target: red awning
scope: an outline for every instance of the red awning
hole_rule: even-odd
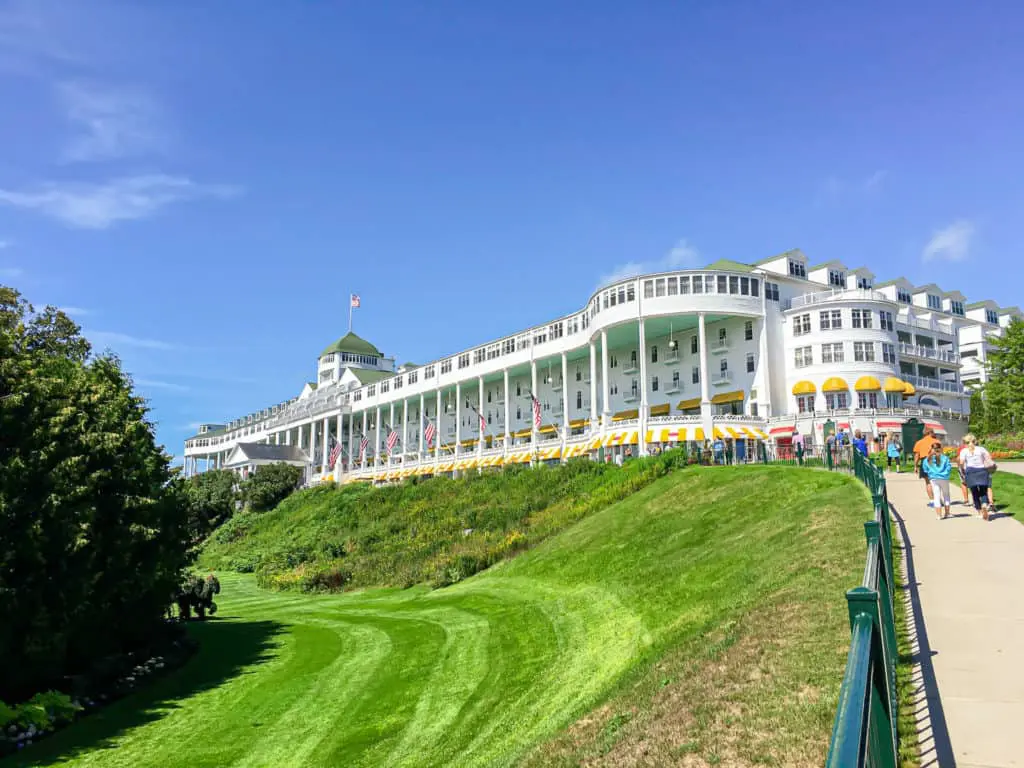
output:
[[[789,425],[787,426],[777,426],[769,429],[769,434],[772,436],[779,436],[790,435],[795,432],[795,425]]]
[[[935,421],[925,421],[924,423],[926,428],[930,428],[934,430],[937,434],[946,434],[947,432],[946,428],[940,423]]]
[[[905,422],[899,421],[877,421],[876,426],[880,429],[886,429],[901,428]]]

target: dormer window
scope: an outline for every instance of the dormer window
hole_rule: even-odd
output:
[[[789,260],[788,264],[789,268],[789,275],[797,277],[806,278],[807,274],[806,271],[806,267],[801,261]]]
[[[950,305],[950,309],[951,313],[960,316],[964,316],[965,312],[963,303],[960,301],[951,300]]]
[[[929,309],[941,311],[941,296],[934,294],[927,294],[926,301],[927,299],[927,305]]]
[[[844,272],[836,270],[828,270],[828,281],[830,285],[842,288],[846,286],[846,277]]]
[[[987,323],[994,325],[998,325],[999,321],[997,312],[993,310],[986,310],[985,315]]]
[[[911,293],[907,290],[902,288],[897,288],[897,300],[902,303],[911,304],[912,302],[912,297]]]
[[[860,289],[868,289],[872,288],[870,279],[863,277],[857,277],[857,287]]]

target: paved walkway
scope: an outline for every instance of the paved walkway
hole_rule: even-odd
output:
[[[1011,517],[995,516],[988,524],[970,515],[974,510],[955,502],[952,517],[940,522],[926,505],[923,482],[910,474],[887,474],[889,499],[909,546],[905,560],[909,571],[919,665],[913,678],[918,687],[915,699],[922,729],[922,766],[985,768],[1024,765],[1024,573],[1024,525]],[[953,488],[954,499],[959,498],[959,488]]]

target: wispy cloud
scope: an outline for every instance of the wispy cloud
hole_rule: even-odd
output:
[[[159,389],[178,392],[185,392],[190,391],[188,387],[180,384],[159,380],[140,378],[135,378],[133,381],[136,386],[144,388]]]
[[[619,265],[607,273],[601,276],[597,287],[602,286],[642,274],[668,270],[688,268],[700,266],[701,257],[699,251],[686,240],[681,238],[665,256],[658,260],[648,261],[630,261]]]
[[[89,316],[93,314],[92,310],[71,306],[65,306],[58,308],[68,316],[79,317]]]
[[[225,199],[237,195],[240,189],[227,185],[213,185],[197,183],[186,177],[152,174],[119,178],[101,184],[79,183],[48,183],[29,191],[0,190],[0,203],[19,208],[34,211],[76,228],[100,230],[122,221],[143,219],[154,215],[167,205],[205,198]]]
[[[41,66],[48,64],[65,64],[78,61],[79,57],[71,49],[59,25],[54,23],[54,15],[47,11],[52,4],[43,0],[10,0],[0,5],[0,69],[27,74],[37,74]]]
[[[944,260],[954,262],[966,260],[970,255],[971,242],[975,231],[974,223],[965,219],[955,221],[948,226],[933,233],[922,253],[922,260],[926,262],[937,260]]]
[[[156,350],[170,350],[179,349],[177,345],[161,340],[139,337],[117,332],[88,330],[83,333],[92,343],[95,347],[115,349],[119,347],[125,347]]]
[[[11,279],[18,278],[24,275],[24,271],[20,268],[16,267],[0,267],[0,278],[5,279]]]
[[[63,159],[72,162],[85,162],[115,159],[161,152],[166,149],[167,139],[160,107],[153,97],[141,89],[118,89],[92,82],[73,81],[60,84],[57,88],[58,96],[68,119],[82,131],[70,141],[64,150]]]

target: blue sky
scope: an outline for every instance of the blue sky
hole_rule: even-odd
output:
[[[749,261],[798,246],[815,262],[834,258],[871,267],[883,280],[900,274],[1006,304],[1019,303],[1024,165],[1024,51],[1015,37],[1024,24],[1024,6],[1008,2],[930,2],[835,4],[740,2],[336,2],[119,3],[0,0],[0,281],[15,285],[35,303],[68,307],[97,346],[116,350],[153,406],[159,439],[175,454],[197,422],[229,419],[297,394],[323,347],[346,330],[348,292],[362,294],[354,329],[400,360],[426,361],[579,308],[603,277],[634,269],[728,258]]]

